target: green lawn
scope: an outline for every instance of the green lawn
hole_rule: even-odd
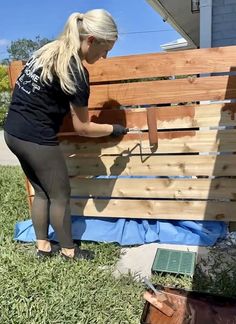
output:
[[[123,276],[118,279],[113,277],[112,272],[120,253],[120,247],[114,244],[101,244],[83,243],[83,247],[89,248],[95,251],[96,257],[94,261],[90,262],[83,261],[79,263],[62,261],[59,256],[47,261],[40,261],[35,258],[35,248],[33,244],[21,244],[13,241],[13,233],[16,220],[29,219],[27,200],[25,192],[23,175],[19,167],[0,167],[0,302],[0,324],[7,324],[86,324],[120,324],[139,324],[144,303],[142,299],[142,294],[144,287],[130,276]],[[156,276],[152,278],[152,282],[189,288],[193,286],[197,289],[205,290],[232,295],[236,288],[235,280],[228,277],[226,271],[219,281],[211,277],[205,277],[199,268],[193,280],[184,277],[180,278],[173,276]],[[233,270],[236,275],[235,265]]]
[[[25,192],[23,175],[19,167],[0,167],[0,224],[1,228],[0,247],[0,324],[12,323],[17,324],[72,324],[76,323],[123,324],[139,323],[143,306],[143,301],[141,297],[143,287],[128,276],[116,280],[112,275],[113,266],[119,258],[120,248],[113,244],[96,244],[88,243],[83,245],[95,251],[96,259],[92,262],[83,261],[79,263],[62,261],[60,256],[44,262],[35,259],[35,249],[33,244],[20,244],[13,241],[13,231],[16,220],[29,219],[27,201]]]

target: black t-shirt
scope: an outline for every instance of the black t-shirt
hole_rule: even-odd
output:
[[[56,136],[63,121],[64,116],[68,113],[70,109],[69,104],[70,102],[79,107],[83,107],[88,105],[89,91],[89,80],[88,71],[85,69],[85,74],[86,80],[80,76],[77,68],[75,68],[74,73],[76,80],[76,93],[73,95],[69,95],[62,91],[60,84],[59,79],[55,76],[52,82],[48,85],[40,81],[40,76],[41,70],[32,71],[32,66],[34,58],[31,58],[26,65],[16,82],[6,121],[4,127],[5,131],[14,136],[23,140],[37,143],[43,145],[57,145],[58,141]]]

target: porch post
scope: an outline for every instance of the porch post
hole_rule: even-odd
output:
[[[208,48],[212,47],[212,0],[200,0],[200,48]]]

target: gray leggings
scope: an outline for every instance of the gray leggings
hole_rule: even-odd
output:
[[[48,240],[48,229],[50,223],[57,234],[56,235],[61,247],[66,248],[74,248],[71,231],[71,218],[69,200],[70,202],[70,184],[66,164],[59,146],[50,146],[42,145],[22,140],[4,132],[5,140],[11,151],[16,155],[19,160],[23,170],[35,190],[35,195],[32,207],[32,220],[37,240]]]

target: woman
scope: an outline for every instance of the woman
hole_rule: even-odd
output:
[[[89,259],[93,257],[92,253],[74,246],[71,231],[71,219],[69,203],[70,199],[70,185],[66,165],[56,137],[64,116],[71,111],[74,129],[80,136],[99,137],[111,135],[120,136],[128,132],[122,125],[98,124],[90,122],[88,118],[88,110],[89,86],[88,73],[82,64],[83,60],[91,65],[101,58],[106,58],[107,54],[112,48],[118,36],[116,24],[109,13],[102,9],[90,10],[84,14],[75,13],[70,16],[61,35],[54,41],[40,48],[27,63],[16,83],[4,130],[5,140],[9,148],[18,158],[25,173],[35,190],[35,196],[32,208],[32,219],[37,241],[37,255],[41,257],[53,255],[52,247],[48,239],[48,227],[50,223],[55,230],[61,249],[61,255],[67,259]]]

